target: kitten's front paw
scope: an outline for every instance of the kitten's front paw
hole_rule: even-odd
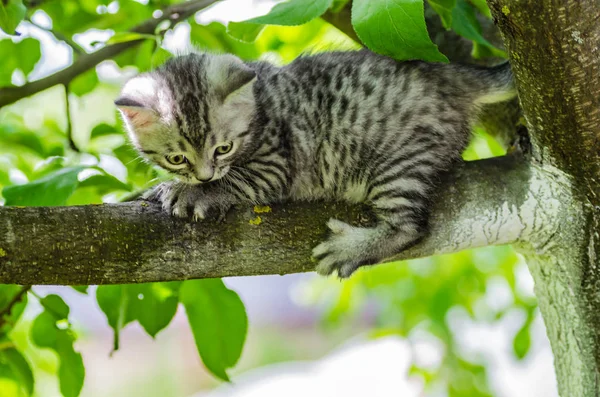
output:
[[[202,220],[206,218],[209,213],[211,206],[209,202],[197,186],[171,182],[167,182],[157,186],[146,198],[153,201],[157,201],[161,203],[164,210],[177,217],[184,218],[192,217],[194,221]]]
[[[313,257],[319,261],[316,270],[320,275],[331,275],[335,270],[340,278],[347,278],[356,270],[361,266],[371,264],[377,263],[377,260],[370,258],[364,250],[366,240],[369,236],[367,234],[366,229],[354,227],[338,220],[334,219],[330,219],[327,225],[333,234],[325,241],[320,244],[313,249]]]

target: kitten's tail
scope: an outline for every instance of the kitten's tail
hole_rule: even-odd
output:
[[[474,79],[482,85],[477,84],[478,91],[478,95],[475,102],[482,105],[487,104],[501,102],[514,98],[516,94],[513,75],[508,61],[501,64],[488,68],[478,68],[474,70],[475,74]]]

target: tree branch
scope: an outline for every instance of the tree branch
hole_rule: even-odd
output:
[[[42,79],[31,82],[18,87],[6,87],[0,88],[0,108],[59,84],[67,85],[76,77],[97,65],[103,61],[114,57],[128,49],[137,46],[146,39],[136,40],[109,45],[95,52],[79,56],[70,66]],[[162,15],[158,18],[152,18],[131,29],[130,32],[145,34],[154,34],[157,27],[164,21],[170,21],[172,26],[192,16],[198,11],[208,6],[217,0],[192,0],[187,2],[179,3],[164,9]]]
[[[310,261],[311,249],[326,235],[325,224],[330,216],[367,226],[371,220],[364,208],[340,203],[290,203],[273,206],[271,212],[254,212],[252,208],[243,208],[230,212],[225,222],[218,224],[208,221],[194,224],[174,218],[162,212],[158,205],[146,202],[67,207],[0,207],[0,283],[78,285],[120,283],[132,283],[214,277],[282,274],[311,271],[315,265]],[[419,244],[393,259],[405,259],[427,256],[494,244],[507,244],[527,238],[530,231],[557,220],[553,218],[532,217],[525,206],[536,192],[529,187],[548,184],[530,182],[547,176],[518,155],[467,163],[446,179],[431,220],[431,234]],[[560,191],[550,184],[548,189]]]

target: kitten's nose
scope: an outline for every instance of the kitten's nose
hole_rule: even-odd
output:
[[[208,182],[213,178],[214,174],[214,169],[215,168],[211,167],[210,168],[206,168],[198,169],[196,171],[196,175],[195,175],[198,180],[198,181],[203,182],[203,183]]]

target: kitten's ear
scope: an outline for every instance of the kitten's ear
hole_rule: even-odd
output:
[[[252,82],[256,76],[256,72],[242,61],[233,55],[226,54],[224,55],[217,55],[213,57],[207,66],[207,77],[218,87],[223,99],[227,98],[229,95]]]
[[[120,97],[114,103],[118,108],[132,133],[139,133],[145,130],[159,120],[159,115],[154,109],[152,104],[156,101],[157,95],[153,79],[143,76],[139,76],[128,81],[123,88]]]
[[[246,65],[242,63],[238,64],[234,64],[229,67],[227,71],[227,75],[226,79],[227,85],[227,90],[229,94],[234,92],[251,82],[256,76],[256,72]]]

